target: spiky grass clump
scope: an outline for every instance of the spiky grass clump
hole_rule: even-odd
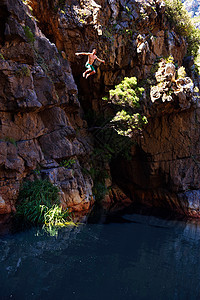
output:
[[[26,223],[33,225],[43,225],[43,228],[47,230],[52,236],[53,229],[56,229],[55,233],[58,228],[74,224],[71,220],[69,210],[63,210],[59,205],[59,194],[58,196],[59,189],[47,180],[36,180],[33,182],[29,182],[31,181],[24,182],[19,194],[16,217]]]
[[[45,225],[44,223],[43,227],[47,233],[48,232],[52,237],[53,234],[53,236],[58,234],[58,229],[63,227],[70,226],[74,226],[76,225],[71,219],[70,213],[66,210],[63,211],[61,207],[56,204],[54,204],[49,210],[48,209],[44,215]]]

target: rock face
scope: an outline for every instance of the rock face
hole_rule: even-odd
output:
[[[98,113],[107,109],[100,99],[126,76],[136,76],[139,81],[150,82],[158,59],[172,55],[177,65],[181,66],[187,47],[185,40],[170,29],[166,16],[164,3],[159,0],[138,1],[106,0],[69,0],[65,1],[51,0],[29,1],[32,11],[19,0],[9,0],[0,3],[0,86],[0,130],[0,213],[10,212],[14,207],[20,184],[24,178],[48,177],[53,183],[59,186],[62,205],[76,211],[89,209],[94,202],[92,194],[92,181],[85,169],[89,169],[89,156],[92,150],[93,139],[87,128],[87,123],[83,120],[82,107],[86,112],[89,108]],[[138,145],[132,149],[132,160],[130,164],[123,161],[114,163],[111,169],[113,178],[123,189],[123,193],[116,185],[104,200],[105,206],[115,202],[129,202],[125,195],[129,195],[132,201],[139,201],[154,205],[163,205],[188,214],[198,216],[199,174],[198,162],[199,148],[199,110],[198,97],[193,94],[193,83],[189,77],[176,78],[175,64],[163,60],[155,75],[156,79],[148,96],[148,90],[142,106],[149,119],[149,123],[144,132],[143,137],[138,139]],[[106,60],[106,65],[96,65],[97,74],[87,80],[82,77],[86,57],[76,57],[75,52],[89,51],[97,47],[97,55]]]
[[[159,113],[155,106],[152,107],[151,112],[151,116],[156,114],[157,115],[161,113],[165,112],[169,113],[169,104],[166,110],[166,105],[163,105],[163,103],[169,103],[174,102],[173,106],[170,105],[173,112],[177,109],[178,110],[182,110],[190,108],[192,101],[196,103],[195,99],[193,99],[193,94],[194,84],[190,77],[185,77],[185,70],[183,66],[176,72],[175,66],[172,62],[168,63],[162,58],[158,70],[155,74],[156,81],[156,85],[152,86],[150,92],[150,98],[152,102],[156,104],[157,107],[159,103]],[[176,74],[177,73],[178,77],[176,80]]]
[[[141,147],[149,161],[148,168],[148,189],[154,189],[153,198],[158,199],[163,193],[163,198],[169,205],[173,204],[174,208],[192,216],[200,216],[199,205],[199,179],[200,173],[199,160],[200,138],[199,140],[200,129],[199,122],[200,118],[199,101],[199,97],[193,93],[194,84],[190,78],[186,77],[175,79],[173,72],[174,69],[173,64],[162,64],[156,75],[157,81],[160,75],[166,77],[163,84],[159,88],[160,97],[156,99],[152,92],[159,84],[151,89],[151,100],[158,106],[157,111],[144,132],[143,138],[141,141]],[[167,192],[162,193],[161,189],[167,189]],[[164,106],[158,103],[165,102]],[[160,107],[160,113],[157,112]]]
[[[126,76],[135,76],[140,80],[147,78],[155,62],[157,57],[162,56],[167,57],[170,53],[181,66],[186,50],[186,44],[184,39],[169,29],[169,25],[164,14],[165,8],[163,2],[158,0],[154,1],[122,1],[118,0],[114,1],[106,0],[91,1],[85,0],[63,1],[61,8],[58,1],[49,1],[45,0],[39,1],[31,0],[31,4],[34,13],[39,21],[39,25],[45,35],[51,39],[56,45],[60,51],[64,51],[72,66],[73,74],[78,86],[80,100],[85,109],[91,108],[97,111],[101,109],[101,104],[98,100],[116,84],[117,84]],[[87,82],[82,77],[82,73],[84,69],[85,57],[83,56],[76,57],[73,53],[93,50],[94,47],[98,49],[97,55],[105,59],[106,64],[101,66],[97,65],[97,74],[93,79],[91,85],[91,79]]]
[[[40,31],[26,6],[20,1],[4,1],[0,8],[1,14],[1,30],[0,64],[0,141],[0,213],[8,213],[14,210],[14,206],[22,180],[27,177],[31,179],[47,177],[55,184],[59,186],[63,206],[70,207],[75,210],[89,209],[93,202],[92,193],[92,181],[89,175],[82,174],[81,167],[87,166],[88,156],[91,151],[89,138],[84,138],[86,130],[86,123],[80,116],[80,104],[77,97],[77,89],[68,60],[62,58],[57,49]],[[68,167],[63,166],[68,162]]]
[[[199,161],[200,155],[199,150],[200,148],[199,131],[200,109],[191,108],[174,114],[167,114],[161,115],[150,120],[146,129],[140,142],[141,143],[131,164],[124,166],[126,170],[126,189],[131,190],[132,198],[154,206],[167,206],[180,212],[188,214],[192,216],[200,216],[199,207],[199,191],[200,187],[199,182],[200,170]]]
[[[132,161],[127,164],[123,161],[118,165],[113,167],[116,174],[121,174],[116,176],[117,180],[121,183],[125,190],[130,192],[134,200],[147,205],[165,207],[193,217],[200,217],[200,210],[199,197],[200,187],[199,180],[200,172],[199,157],[200,141],[199,137],[200,133],[200,120],[199,97],[194,94],[193,89],[194,84],[189,77],[184,77],[184,71],[177,70],[180,78],[175,79],[175,67],[173,63],[167,63],[163,58],[159,64],[159,68],[155,75],[157,85],[151,86],[150,97],[153,104],[147,112],[149,113],[149,123],[143,132],[142,138],[138,138],[138,145],[132,149]],[[121,182],[121,178],[125,179]]]

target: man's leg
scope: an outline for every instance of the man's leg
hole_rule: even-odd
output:
[[[86,75],[86,79],[90,76],[95,74],[96,72],[97,71],[94,71],[90,72],[90,73]]]
[[[83,73],[83,77],[85,77],[86,74],[92,71],[92,69],[88,68],[90,69],[88,69]]]

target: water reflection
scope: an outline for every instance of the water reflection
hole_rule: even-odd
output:
[[[200,224],[195,221],[172,221],[141,215],[123,215],[124,223],[94,224],[82,225],[77,228],[69,228],[62,230],[57,238],[44,235],[37,235],[36,229],[0,238],[0,279],[1,285],[0,298],[5,299],[11,298],[16,299],[80,299],[84,300],[119,299],[199,299],[200,291]]]

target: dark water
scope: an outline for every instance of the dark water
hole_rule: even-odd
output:
[[[134,214],[132,215],[123,215],[123,223],[93,224],[82,225],[76,228],[68,228],[61,231],[57,238],[38,234],[37,230],[33,229],[13,235],[8,235],[0,238],[0,299],[65,299],[98,300],[107,299],[111,300],[142,299],[181,299],[200,299],[200,225],[194,221],[170,221],[153,217]]]

